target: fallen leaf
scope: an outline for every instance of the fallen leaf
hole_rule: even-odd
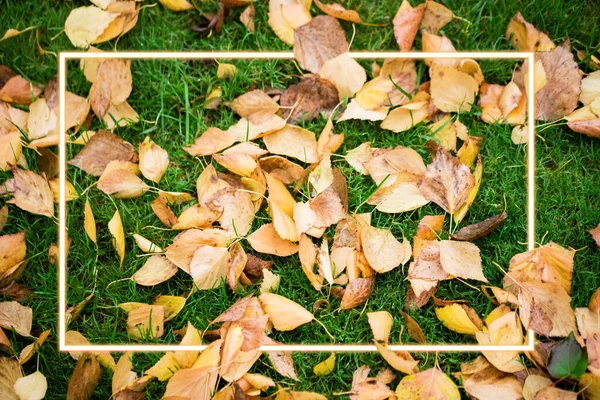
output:
[[[319,78],[317,75],[307,75],[297,84],[291,85],[281,94],[280,105],[288,109],[284,109],[284,116],[292,121],[308,121],[316,118],[322,113],[326,113],[334,109],[337,105],[339,101],[339,95],[335,85],[327,80]]]
[[[505,35],[507,39],[511,38],[513,45],[518,51],[535,52],[546,52],[552,50],[555,46],[551,39],[544,33],[539,31],[531,24],[526,21],[519,11],[511,20],[508,25],[507,30]]]
[[[217,74],[217,78],[222,79],[231,79],[235,76],[237,72],[237,68],[235,65],[226,63],[221,63],[218,65]]]
[[[574,60],[573,55],[570,50],[570,42],[566,41],[561,46],[557,47],[550,51],[537,53],[536,58],[541,60],[546,77],[547,83],[541,90],[536,93],[535,98],[536,119],[544,121],[553,121],[561,118],[571,113],[576,108],[581,89],[581,77],[577,63]]]
[[[162,255],[153,255],[147,259],[144,265],[138,270],[132,276],[136,283],[143,286],[153,286],[163,282],[175,275],[178,270],[177,266],[172,263]]]
[[[442,268],[449,274],[456,277],[467,279],[473,279],[485,282],[488,282],[483,273],[482,269],[480,251],[477,246],[469,242],[464,242],[448,240],[444,240],[440,242],[440,260]]]
[[[581,84],[581,92],[579,97],[579,101],[585,105],[589,105],[596,99],[600,96],[600,71],[596,71],[589,74],[589,75],[582,79]]]
[[[14,387],[17,380],[23,376],[19,365],[17,361],[13,359],[5,357],[0,357],[0,393],[8,400],[20,400],[15,391]]]
[[[109,230],[113,238],[113,245],[119,256],[120,260],[120,266],[122,266],[125,255],[125,236],[122,222],[118,208],[108,224]]]
[[[93,394],[102,374],[102,370],[96,358],[91,353],[85,353],[79,360],[72,374],[68,384],[67,394],[66,396],[67,400],[89,400]]]
[[[568,337],[552,349],[549,361],[547,366],[548,372],[553,378],[557,379],[572,378],[576,379],[581,377],[586,371],[588,360],[588,354],[585,348],[582,348],[571,331]]]
[[[409,315],[403,311],[400,312],[403,318],[407,327],[407,330],[410,336],[416,341],[421,344],[426,344],[427,342],[425,335],[417,322]]]
[[[455,112],[470,111],[475,101],[475,97],[479,90],[479,86],[476,80],[472,76],[449,67],[439,66],[431,67],[431,98],[436,107],[440,110],[446,112]]]
[[[212,289],[220,285],[226,276],[229,257],[229,253],[225,247],[200,246],[194,253],[190,266],[190,273],[198,289],[203,290]]]
[[[314,18],[309,22],[296,29],[294,33],[294,55],[300,66],[304,69],[314,73],[318,73],[325,62],[349,50],[349,46],[345,36],[345,33],[337,19],[326,15],[321,15]]]
[[[436,315],[443,325],[449,329],[459,333],[472,335],[481,330],[482,323],[479,321],[474,322],[471,318],[473,313],[471,315],[465,311],[469,308],[456,303],[440,308],[436,308],[435,311]]]
[[[403,0],[393,20],[394,34],[400,50],[405,52],[410,51],[422,21],[426,5],[421,5],[413,8],[407,0]]]
[[[142,174],[145,178],[154,182],[159,183],[167,168],[169,163],[168,153],[163,149],[147,137],[139,146],[139,167]]]
[[[314,366],[313,369],[314,374],[318,376],[326,376],[332,373],[335,367],[335,364],[336,358],[334,353],[331,353],[331,354],[327,359],[320,363]]]
[[[30,336],[32,324],[32,309],[28,307],[23,306],[17,302],[13,301],[8,302],[0,302],[0,327],[4,328],[8,330],[14,329],[20,336]]]
[[[442,148],[439,148],[433,163],[429,164],[421,182],[419,187],[425,198],[436,203],[446,211],[453,214],[463,206],[467,202],[470,192],[475,187],[475,179],[467,166],[458,162],[458,159],[452,156]]]
[[[134,161],[136,157],[133,147],[130,143],[126,142],[111,132],[103,130],[100,130],[88,140],[83,149],[72,159],[68,163],[77,167],[94,176],[100,177],[108,164],[112,161]]]
[[[54,198],[48,182],[45,177],[39,175],[33,172],[16,167],[12,167],[11,170],[13,174],[11,193],[13,198],[7,201],[7,203],[14,204],[21,209],[31,213],[46,216],[52,218],[54,217]]]
[[[362,24],[362,20],[357,12],[353,10],[349,10],[345,9],[342,5],[337,3],[325,4],[318,0],[313,0],[319,9],[328,15],[335,18],[348,21],[355,23]]]
[[[371,312],[367,313],[368,322],[370,326],[375,340],[381,342],[387,343],[393,326],[393,318],[391,314],[387,311],[379,311],[375,312]]]
[[[421,24],[421,28],[433,34],[437,34],[442,28],[454,18],[454,13],[443,5],[434,1],[427,0],[425,4],[425,10]]]
[[[35,342],[23,348],[23,349],[19,355],[19,364],[22,365],[28,361],[43,344],[47,338],[50,334],[51,330],[47,330],[42,332],[39,337],[35,341]]]
[[[452,380],[438,368],[434,367],[425,371],[405,376],[400,382],[395,392],[398,398],[409,399],[452,400],[460,400],[461,398],[458,388]]]
[[[278,2],[269,2],[268,23],[278,37],[284,42],[289,45],[294,45],[295,41],[295,31],[302,26],[310,22],[312,18],[310,12],[309,7],[294,1],[285,4]]]
[[[350,98],[361,89],[367,78],[364,68],[346,52],[324,62],[318,74],[319,77],[328,81],[334,84],[337,90],[340,102],[345,98]]]
[[[137,339],[153,339],[161,337],[164,332],[164,306],[141,304],[139,307],[135,308],[128,312],[127,325],[127,331],[129,335]],[[114,377],[113,379],[113,386],[114,384]]]
[[[362,248],[366,258],[372,268],[380,273],[388,272],[407,262],[411,254],[410,245],[405,238],[403,243],[399,242],[392,234],[389,230],[377,228],[369,226],[364,226],[361,231],[361,238]]]
[[[418,372],[418,366],[419,361],[414,360],[410,353],[406,352],[395,352],[390,349],[387,344],[374,341],[375,345],[380,354],[392,368],[405,374],[414,374]]]
[[[269,153],[283,155],[295,158],[306,163],[314,163],[319,160],[317,152],[317,142],[314,133],[300,127],[288,124],[282,129],[268,135],[263,138],[266,147]]]
[[[525,329],[531,329],[539,334],[550,337],[567,337],[571,332],[576,331],[575,317],[570,305],[571,298],[562,287],[554,283],[533,282],[521,282],[518,296],[519,308],[519,315]]]
[[[277,233],[273,225],[274,224],[264,224],[259,228],[247,237],[249,243],[255,251],[262,253],[277,255],[277,256],[284,257],[294,254],[298,252],[298,245],[290,241],[282,239]]]
[[[254,32],[255,30],[255,24],[254,20],[255,16],[255,9],[253,3],[251,3],[240,15],[240,22],[247,28],[248,32]]]
[[[313,314],[305,309],[297,303],[284,297],[271,293],[262,293],[259,297],[262,307],[269,317],[269,319],[273,324],[274,328],[280,331],[288,331],[296,329],[297,327],[312,321],[314,318]]]
[[[18,264],[22,263],[26,256],[27,245],[26,242],[26,231],[21,231],[23,232],[1,236],[0,237],[0,275],[4,275],[8,271]]]
[[[341,303],[340,308],[347,310],[362,304],[367,300],[373,291],[375,284],[375,276],[354,279],[346,286]]]
[[[47,389],[47,379],[39,370],[29,375],[17,379],[14,385],[15,393],[20,400],[41,400],[45,397]]]
[[[194,6],[186,0],[159,0],[162,5],[169,9],[169,10],[179,12],[177,11],[182,11],[194,9]]]
[[[67,18],[65,22],[65,32],[74,46],[81,48],[86,48],[96,41],[108,27],[120,14],[115,13],[111,13],[92,5],[85,7],[80,7],[72,10]]]
[[[469,395],[482,400],[494,400],[500,398],[510,400],[517,400],[522,399],[522,383],[513,375],[498,370],[486,362],[488,366],[468,376],[464,381],[464,389]]]
[[[239,115],[246,118],[253,123],[259,123],[267,119],[276,113],[279,109],[277,102],[261,90],[253,90],[238,97],[231,102],[231,108]]]
[[[600,223],[597,227],[588,231],[598,246],[600,246]]]

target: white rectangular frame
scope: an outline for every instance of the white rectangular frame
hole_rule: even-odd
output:
[[[66,328],[66,214],[66,134],[59,134],[59,149],[60,164],[59,185],[59,344],[59,351],[124,352],[128,351],[141,352],[197,351],[205,349],[208,345],[192,346],[170,345],[67,345],[65,340]],[[60,101],[59,132],[65,132],[65,113],[66,65],[68,60],[95,59],[101,58],[169,60],[176,59],[284,59],[291,60],[295,59],[293,52],[60,52],[59,57],[59,97]],[[356,59],[375,59],[398,58],[414,59],[457,58],[528,60],[528,81],[525,87],[534,88],[534,52],[400,52],[366,52],[349,52],[350,56]],[[534,94],[532,90],[528,90],[527,197],[527,225],[528,233],[527,242],[528,250],[535,249],[535,139]],[[430,345],[412,344],[390,345],[390,349],[394,351],[427,352],[467,352],[500,351],[534,351],[535,335],[534,330],[528,330],[528,343],[523,345],[476,345],[442,344]],[[259,348],[264,352],[378,352],[376,345],[329,345],[292,345],[264,345]]]

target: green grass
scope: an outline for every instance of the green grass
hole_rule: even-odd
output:
[[[148,135],[169,152],[172,162],[159,187],[166,190],[195,192],[195,180],[205,165],[180,149],[209,126],[229,127],[237,118],[226,106],[213,111],[202,110],[203,99],[215,85],[222,86],[224,100],[229,101],[256,85],[283,88],[297,81],[299,71],[288,61],[235,61],[241,72],[231,81],[218,81],[214,62],[136,61],[132,67],[135,88],[129,100],[144,121],[116,132],[136,146]],[[563,125],[540,131],[537,146],[537,242],[551,241],[577,249],[573,282],[573,306],[583,306],[600,282],[597,272],[600,254],[586,231],[600,222],[598,203],[600,146],[592,139],[572,132]],[[125,328],[126,315],[115,306],[124,301],[150,302],[158,294],[185,294],[191,289],[192,279],[182,273],[154,288],[137,287],[131,282],[107,283],[130,276],[144,263],[132,239],[127,237],[127,256],[121,269],[106,226],[115,210],[111,200],[95,188],[88,192],[98,225],[98,251],[81,230],[84,198],[69,204],[69,229],[73,240],[69,260],[69,303],[74,305],[90,293],[94,285],[93,269],[98,268],[97,293],[80,318],[71,325],[95,343],[129,343]],[[481,190],[463,225],[481,220],[502,211],[506,194],[509,218],[493,235],[477,242],[482,252],[485,274],[493,284],[500,285],[503,274],[491,264],[493,260],[506,268],[511,255],[525,250],[526,228],[524,147],[511,144],[509,127],[485,125],[468,116],[463,117],[472,134],[486,138],[483,146],[484,176]],[[600,12],[591,1],[583,2],[448,1],[444,4],[468,22],[456,20],[443,29],[458,50],[513,50],[503,34],[509,19],[518,11],[558,43],[569,37],[574,49],[589,52],[599,46],[600,28],[597,23]],[[75,363],[68,355],[56,351],[57,268],[47,261],[47,249],[56,239],[56,226],[50,219],[28,215],[10,205],[10,223],[3,233],[12,233],[27,229],[28,256],[36,255],[29,263],[21,282],[33,292],[24,303],[34,309],[34,335],[51,328],[54,334],[39,352],[39,368],[49,379],[48,399],[64,398],[65,388]],[[256,3],[257,31],[250,35],[237,19],[241,10],[232,10],[221,34],[209,38],[194,33],[188,28],[202,19],[196,12],[172,13],[159,6],[142,10],[137,27],[118,41],[116,50],[289,50],[266,25],[267,2]],[[4,1],[1,29],[39,25],[41,47],[54,52],[74,49],[64,34],[57,37],[71,8],[89,4],[83,1],[42,2],[32,1]],[[264,356],[255,369],[299,390],[313,390],[327,394],[348,391],[354,370],[365,362],[376,371],[386,365],[377,354],[340,354],[332,375],[316,378],[311,367],[329,355],[299,353],[294,355],[301,383],[279,378]],[[37,83],[44,84],[56,73],[55,57],[37,54],[34,32],[29,32],[0,44],[0,61]],[[232,294],[227,288],[193,294],[179,316],[166,324],[166,332],[160,343],[178,342],[171,331],[180,328],[189,320],[200,329],[247,291]],[[422,127],[400,135],[381,130],[373,123],[350,121],[335,125],[347,138],[338,155],[367,140],[377,147],[404,145],[414,147],[425,157]],[[362,308],[339,312],[339,301],[330,298],[331,307],[315,314],[336,338],[337,343],[369,342],[371,335]],[[161,225],[149,207],[154,194],[149,193],[136,200],[115,201],[123,219],[126,233],[140,233],[165,248],[176,233],[144,227]],[[376,288],[364,311],[387,310],[396,316],[393,338],[398,338],[402,323],[397,311],[402,308],[407,286],[400,268],[377,278]],[[300,269],[296,255],[285,259],[275,258],[275,271],[283,277],[279,291],[311,310],[315,301],[328,297],[326,292],[318,293],[310,285]],[[373,226],[390,227],[396,236],[413,237],[420,216],[443,211],[433,204],[415,212],[398,215],[373,214]],[[391,27],[357,26],[353,50],[397,49]],[[461,342],[469,339],[443,328],[429,305],[412,314],[431,342]],[[435,296],[446,299],[468,299],[482,316],[493,307],[481,293],[456,280],[444,282]],[[337,158],[333,166],[341,168],[348,181],[351,210],[363,202],[375,188],[369,177],[362,177]],[[396,12],[397,2],[385,1],[373,3],[347,0],[344,6],[356,9],[370,23],[387,23]],[[271,336],[287,343],[309,343],[330,342],[323,329],[312,323],[285,334],[276,333]],[[487,60],[481,63],[487,82],[504,83],[509,80],[514,63]],[[430,367],[436,359],[445,372],[458,370],[460,362],[472,358],[466,354],[415,355]],[[71,167],[69,178],[80,192],[96,180]],[[89,88],[72,64],[69,89],[84,95]],[[135,355],[136,370],[141,372],[153,365],[159,354]],[[94,397],[101,399],[110,397],[110,375],[106,371]],[[148,398],[159,399],[164,391],[164,384],[152,383]],[[326,122],[321,119],[304,126],[318,133]],[[36,153],[26,150],[29,165],[36,170]],[[217,5],[210,2],[200,6],[203,11],[214,11]],[[27,373],[35,371],[36,363],[32,360],[24,367]],[[190,113],[186,115],[185,85],[189,94]],[[98,46],[105,50],[115,49],[113,42]],[[17,349],[29,342],[15,337]],[[350,39],[352,24],[342,23]],[[373,207],[365,205],[359,211],[368,212]],[[2,173],[0,183],[10,175]],[[402,341],[411,341],[404,333]]]

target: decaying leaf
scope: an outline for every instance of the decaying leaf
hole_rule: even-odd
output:
[[[100,130],[88,140],[83,149],[72,159],[68,163],[77,167],[94,176],[100,177],[108,164],[112,161],[132,161],[136,159],[135,151],[130,143],[124,141],[113,133],[108,131]]]
[[[335,85],[331,82],[316,75],[307,75],[299,83],[290,86],[282,93],[279,104],[283,107],[289,107],[289,109],[285,110],[284,115],[292,121],[306,121],[317,118],[322,113],[326,113],[335,108],[339,101],[339,95]]]
[[[451,235],[452,239],[456,240],[467,241],[473,241],[479,239],[488,235],[494,231],[507,217],[507,213],[504,211],[502,213],[475,224],[469,225],[462,228],[457,232]]]

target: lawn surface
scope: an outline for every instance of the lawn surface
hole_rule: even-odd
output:
[[[140,113],[141,122],[115,131],[136,146],[148,135],[169,152],[171,164],[159,187],[165,190],[194,192],[195,180],[208,161],[195,159],[180,149],[211,125],[225,129],[237,119],[226,106],[212,112],[202,109],[204,98],[215,86],[222,86],[225,102],[253,88],[267,86],[283,89],[297,81],[299,72],[290,61],[234,61],[240,71],[231,82],[216,79],[216,62],[135,61],[132,66],[134,89],[128,102]],[[600,255],[587,231],[600,222],[598,199],[600,195],[600,147],[597,141],[570,131],[564,126],[554,126],[537,133],[537,242],[544,243],[551,241],[577,249],[573,279],[573,307],[585,306],[593,290],[600,286]],[[92,270],[98,269],[97,292],[81,317],[71,326],[96,343],[128,343],[125,326],[126,315],[115,306],[126,301],[150,302],[158,294],[184,295],[190,290],[192,281],[181,273],[155,288],[145,288],[126,281],[107,286],[110,282],[130,276],[145,262],[129,236],[124,266],[120,269],[106,226],[116,208],[108,197],[95,188],[88,192],[98,225],[98,250],[80,229],[85,198],[69,203],[69,230],[73,240],[69,260],[69,304],[75,304],[91,293],[95,280]],[[466,114],[460,118],[470,129],[470,134],[486,138],[481,151],[484,162],[483,185],[463,224],[473,223],[502,212],[505,197],[509,218],[494,235],[476,242],[482,253],[484,272],[492,284],[501,285],[502,273],[492,262],[506,268],[511,256],[526,249],[525,147],[512,145],[509,126],[484,124]],[[443,29],[458,50],[514,50],[503,35],[509,19],[520,10],[526,19],[558,43],[570,37],[573,49],[591,51],[600,39],[599,10],[592,2],[530,2],[448,1],[444,4],[466,21],[455,20]],[[273,33],[266,23],[267,3],[262,1],[256,4],[256,31],[250,35],[238,20],[239,10],[234,10],[228,17],[221,34],[208,37],[191,32],[190,26],[202,20],[196,12],[175,14],[159,5],[142,10],[137,26],[118,41],[116,50],[290,50]],[[49,379],[48,399],[62,399],[75,361],[56,350],[57,272],[47,259],[47,249],[56,239],[56,225],[48,218],[36,217],[12,208],[6,234],[27,229],[28,256],[36,255],[29,263],[21,282],[34,292],[23,304],[34,308],[34,335],[51,328],[53,335],[39,352],[39,368]],[[331,306],[315,314],[340,343],[370,342],[371,336],[364,311],[389,310],[397,320],[391,337],[397,338],[402,324],[399,314],[408,285],[400,268],[378,277],[376,287],[366,308],[339,312],[338,301],[330,298]],[[58,35],[70,10],[87,2],[43,2],[33,1],[4,1],[0,32],[10,27],[40,26],[40,46],[49,51],[74,50],[65,34]],[[376,370],[385,366],[380,356],[365,354],[339,355],[333,374],[317,379],[311,369],[328,354],[294,354],[300,383],[280,379],[264,358],[254,368],[285,384],[330,395],[350,389],[353,370],[366,363]],[[33,32],[0,43],[0,62],[36,83],[45,84],[57,71],[55,57],[38,53]],[[248,290],[234,294],[224,288],[192,294],[182,312],[166,325],[166,333],[159,342],[177,343],[171,331],[180,328],[189,320],[200,330]],[[336,132],[345,132],[346,140],[338,155],[368,140],[375,147],[409,145],[425,156],[426,129],[417,127],[401,135],[388,132],[369,122],[349,121],[336,124]],[[164,249],[176,233],[148,227],[161,225],[149,207],[154,194],[149,193],[136,200],[114,201],[121,214],[126,233],[141,233]],[[296,256],[276,260],[274,270],[283,280],[278,292],[308,308],[329,294],[316,292],[302,273]],[[394,235],[412,238],[421,216],[443,212],[438,206],[429,205],[413,213],[389,215],[374,211],[372,225],[391,228]],[[397,50],[391,27],[357,26],[353,50]],[[431,304],[412,314],[432,343],[463,342],[467,339],[441,326]],[[334,157],[334,163],[348,179],[350,210],[354,210],[376,189],[371,179],[352,170],[342,158]],[[493,308],[483,294],[458,280],[444,282],[435,296],[445,299],[468,299],[481,316]],[[387,23],[397,10],[398,2],[384,1],[374,3],[347,0],[345,7],[356,9],[368,23]],[[331,340],[315,323],[272,337],[287,343],[323,343]],[[509,82],[515,62],[481,62],[486,81],[504,84]],[[415,355],[428,367],[437,361],[445,372],[456,371],[469,354]],[[90,87],[72,64],[68,89],[84,96]],[[80,193],[96,180],[71,167],[69,177]],[[136,355],[135,362],[137,372],[149,368],[160,355]],[[104,399],[110,397],[110,380],[106,372],[93,398]],[[165,385],[153,382],[148,389],[148,399],[161,398]],[[326,121],[319,119],[303,126],[318,134]],[[34,151],[25,152],[31,167],[37,163]],[[202,4],[202,11],[214,11],[217,4]],[[102,50],[114,50],[114,41],[99,46]],[[349,39],[352,34],[351,24],[342,23]],[[369,212],[374,207],[364,204],[358,212]],[[36,368],[33,361],[25,367],[28,374]],[[265,223],[258,217],[255,227]],[[401,341],[411,341],[405,333]],[[1,173],[0,182],[9,176]],[[321,13],[313,5],[313,14]],[[368,74],[370,62],[364,62]]]

